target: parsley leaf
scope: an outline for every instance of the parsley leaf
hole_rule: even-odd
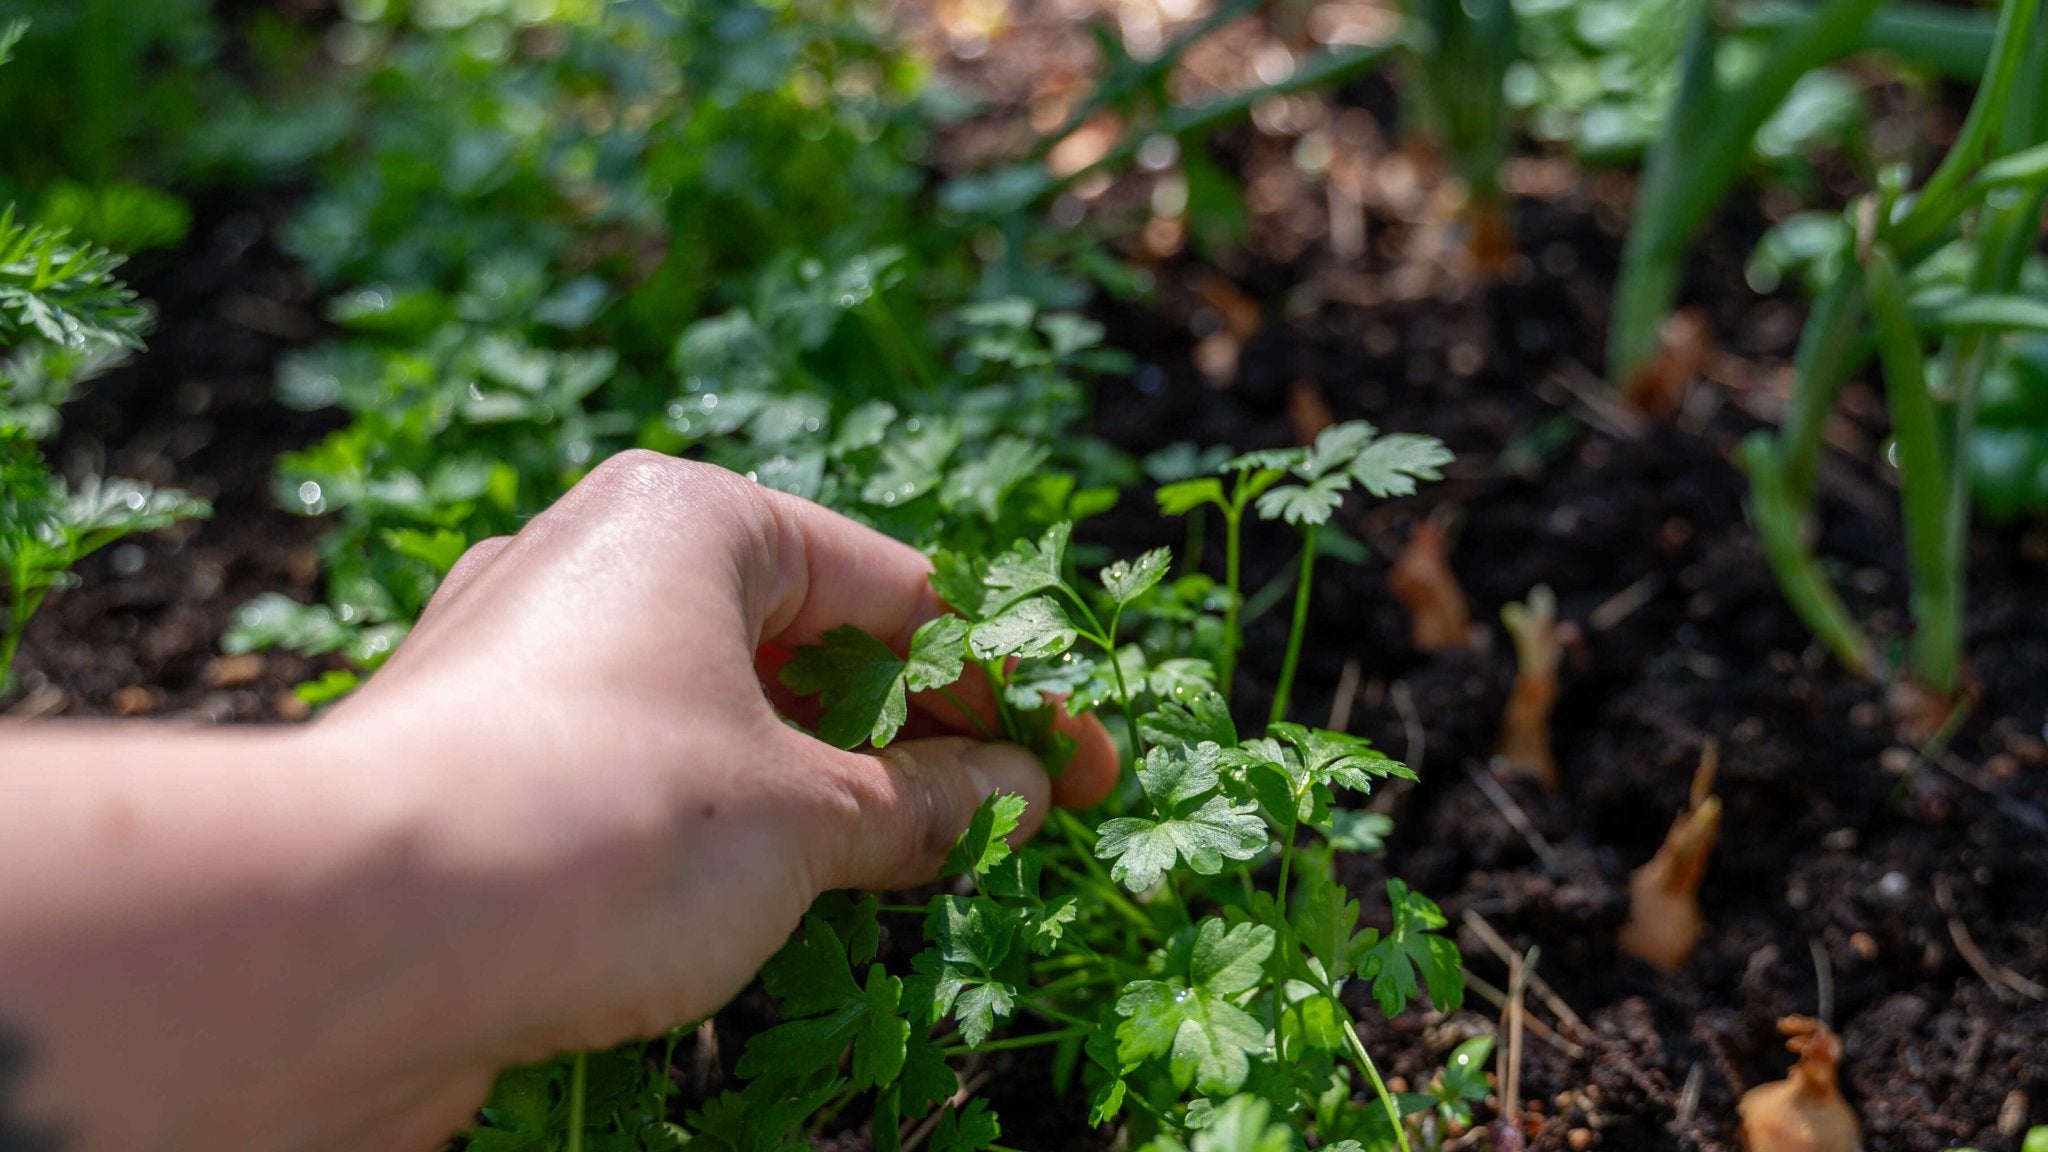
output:
[[[1276,935],[1268,926],[1246,923],[1227,930],[1220,918],[1211,918],[1199,924],[1180,971],[1163,980],[1139,980],[1128,985],[1114,1008],[1126,1020],[1117,1027],[1118,1059],[1126,1072],[1156,1057],[1166,1056],[1174,1083],[1183,1090],[1191,1084],[1206,1094],[1231,1093],[1243,1084],[1249,1070],[1248,1055],[1265,1047],[1266,1028],[1235,1002],[1260,984],[1265,960],[1274,950]]]
[[[1218,745],[1207,741],[1194,746],[1154,747],[1137,770],[1138,778],[1158,818],[1122,817],[1101,824],[1095,854],[1112,862],[1111,877],[1134,892],[1151,888],[1180,859],[1195,873],[1213,875],[1221,871],[1224,859],[1249,860],[1267,846],[1267,829],[1252,804],[1237,804],[1225,795],[1211,795],[1221,783]]]
[[[1233,748],[1238,742],[1238,734],[1226,703],[1218,692],[1203,692],[1184,702],[1170,701],[1139,720],[1139,728],[1144,738],[1157,746],[1192,746],[1206,741]]]
[[[1039,541],[1019,541],[1007,552],[991,562],[985,575],[985,583],[1006,601],[1061,585],[1064,578],[1065,553],[1071,536],[1071,522],[1061,522],[1046,531]]]
[[[1013,604],[994,617],[974,624],[967,635],[968,647],[978,659],[985,660],[1014,655],[1027,658],[1056,656],[1072,648],[1080,634],[1063,608],[1048,596],[1033,596]]]
[[[1451,462],[1453,455],[1441,442],[1432,437],[1398,432],[1379,438],[1359,453],[1348,465],[1348,472],[1367,492],[1376,497],[1406,496],[1415,493],[1417,480],[1440,480],[1441,467]]]
[[[1012,851],[1005,838],[1018,827],[1028,805],[1023,796],[996,792],[985,799],[975,812],[968,828],[954,845],[941,870],[941,876],[952,876],[970,872],[980,876],[1010,858]]]
[[[1214,504],[1220,507],[1227,506],[1221,480],[1214,476],[1205,476],[1167,484],[1157,490],[1156,498],[1162,514],[1170,516],[1184,515],[1206,504]]]
[[[866,741],[879,748],[891,742],[907,718],[907,693],[951,685],[961,674],[969,625],[957,616],[940,616],[921,626],[913,636],[908,658],[899,657],[884,644],[854,626],[844,626],[826,634],[821,645],[801,647],[779,675],[783,685],[802,695],[818,695],[824,707],[816,735],[839,748],[852,748]]]
[[[999,1018],[1008,1018],[1015,1006],[1015,988],[996,971],[1009,955],[1018,922],[1014,913],[992,900],[980,897],[935,897],[926,918],[925,935],[935,946],[912,959],[918,975],[911,994],[932,1021],[952,1012],[959,1025],[962,1038],[971,1047],[983,1043]]]
[[[1326,523],[1342,502],[1343,496],[1350,486],[1349,476],[1341,473],[1322,477],[1305,486],[1293,485],[1276,488],[1260,496],[1256,506],[1260,516],[1268,520],[1281,519],[1292,525],[1319,525]]]
[[[996,1116],[988,1110],[987,1101],[979,1096],[969,1101],[964,1109],[955,1110],[950,1104],[941,1115],[931,1135],[930,1146],[934,1152],[984,1152],[1001,1137],[1001,1127]]]
[[[781,950],[762,971],[763,986],[780,1000],[784,1022],[751,1038],[736,1070],[744,1078],[770,1076],[787,1080],[836,1067],[848,1044],[853,1046],[852,1077],[857,1087],[868,1088],[892,1082],[902,1070],[912,1027],[899,1011],[904,986],[879,965],[870,966],[865,985],[856,984],[844,944],[822,917],[807,914],[799,935]]]
[[[1437,905],[1396,878],[1388,880],[1386,887],[1395,918],[1391,929],[1383,938],[1376,929],[1368,928],[1352,942],[1353,965],[1360,974],[1372,980],[1372,992],[1386,1016],[1392,1017],[1402,1011],[1418,990],[1417,972],[1428,988],[1433,1006],[1440,1011],[1454,1012],[1462,1005],[1464,981],[1460,957],[1454,942],[1433,932],[1448,923]]]
[[[1127,606],[1159,583],[1166,574],[1171,564],[1171,550],[1162,547],[1148,551],[1132,561],[1116,561],[1100,571],[1100,580],[1105,590],[1119,607]]]
[[[993,522],[1000,518],[1002,501],[1017,484],[1034,473],[1050,454],[1050,448],[1013,436],[1000,436],[979,455],[955,467],[941,490],[941,501],[948,510],[971,507],[979,511],[986,520]]]

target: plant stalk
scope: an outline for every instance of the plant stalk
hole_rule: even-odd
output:
[[[1352,1055],[1367,1076],[1391,1123],[1401,1152],[1412,1152],[1399,1109],[1358,1034],[1350,1017],[1340,1009],[1344,1034]]]
[[[1304,637],[1311,594],[1314,563],[1317,556],[1319,525],[1310,524],[1305,528],[1293,617],[1288,643],[1269,718],[1269,724],[1284,720],[1288,711],[1292,687]]]

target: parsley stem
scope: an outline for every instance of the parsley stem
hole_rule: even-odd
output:
[[[1308,607],[1312,589],[1314,563],[1317,555],[1319,525],[1310,524],[1304,527],[1304,540],[1300,563],[1292,624],[1287,647],[1269,718],[1269,724],[1281,722],[1287,715],[1293,682],[1299,659],[1307,621]]]
[[[1226,522],[1226,582],[1228,597],[1225,607],[1225,641],[1218,680],[1227,706],[1231,698],[1238,650],[1241,646],[1240,624],[1241,580],[1241,531],[1244,500],[1240,497],[1224,510]],[[1239,488],[1243,488],[1243,478],[1240,474]]]
[[[878,904],[876,911],[883,913],[890,913],[912,915],[925,915],[929,910],[928,906],[920,905]]]
[[[1131,746],[1134,764],[1144,756],[1144,747],[1135,716],[1131,695],[1115,645],[1116,633],[1119,625],[1122,608],[1120,603],[1111,618],[1107,636],[1103,644],[1108,656],[1118,690],[1120,707],[1124,717]]]
[[[997,739],[997,735],[981,717],[947,686],[935,689],[964,716],[969,720],[984,739],[993,741]]]
[[[1391,1122],[1401,1152],[1412,1152],[1399,1109],[1358,1034],[1350,1017],[1340,1006],[1339,1011],[1345,1037],[1353,1056],[1369,1079]]]
[[[963,1044],[951,1045],[943,1049],[944,1054],[950,1058],[966,1055],[1021,1049],[1057,1043],[1085,1036],[1093,1030],[1092,1026],[1074,1026],[1056,1031],[1009,1037],[1000,1040],[988,1041],[978,1046],[971,1046]]]
[[[579,1051],[573,1058],[571,1080],[568,1097],[569,1113],[566,1152],[583,1152],[587,1090],[587,1074],[588,1054]]]

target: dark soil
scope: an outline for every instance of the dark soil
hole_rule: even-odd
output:
[[[2048,1123],[2048,1005],[2011,990],[2001,971],[2040,981],[2048,967],[2048,619],[2037,603],[2048,565],[2048,527],[1978,531],[1972,572],[1970,650],[1981,695],[1944,754],[1927,763],[1895,738],[1882,687],[1851,679],[1828,660],[1781,601],[1743,515],[1744,481],[1729,455],[1778,403],[1774,378],[1797,334],[1797,306],[1749,294],[1738,267],[1760,220],[1732,217],[1705,246],[1687,295],[1707,308],[1722,347],[1676,420],[1633,428],[1606,415],[1570,382],[1596,372],[1618,239],[1612,187],[1576,177],[1568,188],[1518,202],[1520,259],[1501,282],[1415,274],[1425,221],[1373,210],[1362,256],[1265,242],[1286,226],[1284,209],[1255,218],[1248,253],[1213,266],[1181,254],[1160,264],[1156,300],[1099,310],[1141,369],[1102,389],[1097,430],[1133,453],[1185,439],[1251,448],[1296,440],[1288,398],[1312,389],[1336,416],[1441,436],[1459,455],[1451,479],[1412,499],[1352,511],[1341,526],[1374,554],[1366,564],[1323,561],[1296,715],[1322,723],[1351,664],[1350,727],[1421,770],[1421,784],[1391,798],[1398,831],[1385,857],[1346,859],[1343,876],[1371,910],[1386,876],[1398,875],[1441,902],[1455,925],[1479,915],[1518,949],[1540,949],[1538,972],[1585,1024],[1576,1028],[1540,1002],[1531,1011],[1577,1046],[1574,1054],[1533,1034],[1522,1053],[1529,1146],[1634,1149],[1735,1147],[1735,1099],[1789,1065],[1774,1023],[1785,1013],[1824,1013],[1846,1039],[1846,1087],[1874,1152],[1935,1152],[1960,1143],[2011,1151],[2025,1125]],[[316,334],[309,287],[269,241],[281,208],[269,204],[204,211],[192,243],[138,283],[164,313],[150,353],[69,408],[56,462],[194,487],[217,502],[213,521],[119,545],[87,563],[33,624],[18,667],[24,688],[0,706],[22,714],[161,714],[224,721],[296,716],[287,688],[316,671],[288,655],[223,663],[215,647],[235,608],[263,590],[311,596],[318,524],[279,512],[267,489],[272,459],[332,426],[270,401],[275,358]],[[1434,512],[1453,519],[1453,562],[1481,622],[1546,582],[1581,633],[1566,662],[1553,734],[1565,784],[1558,796],[1510,786],[1528,835],[1474,781],[1490,757],[1514,664],[1499,629],[1483,650],[1419,654],[1384,574],[1415,521]],[[1666,975],[1616,952],[1628,876],[1660,843],[1708,737],[1720,740],[1724,831],[1702,894],[1710,932],[1686,970]],[[1881,461],[1882,405],[1854,388],[1824,476],[1824,551],[1860,612],[1895,642],[1905,619],[1895,491]],[[1029,1055],[991,1061],[989,1093],[1019,1148],[1073,1148],[1086,1123],[1078,1096],[1053,1097]],[[1368,1042],[1393,1074],[1419,1086],[1463,1036],[1492,1030],[1498,1014],[1479,996],[1456,1017],[1369,1021]],[[1224,373],[1198,361],[1196,346],[1223,326],[1209,283],[1220,274],[1265,315]],[[1283,647],[1279,612],[1254,621],[1239,703],[1260,715]],[[1179,544],[1181,531],[1131,506],[1091,528],[1098,540]],[[1289,145],[1239,130],[1214,150],[1249,179]],[[1253,537],[1246,588],[1283,576],[1294,548],[1282,533]],[[1476,976],[1504,988],[1505,968],[1469,929],[1459,939]],[[730,1062],[754,1007],[745,1001],[720,1021]],[[1346,97],[1385,116],[1385,91],[1366,85]]]
[[[1294,309],[1246,343],[1237,372],[1219,388],[1205,384],[1186,353],[1206,304],[1175,288],[1194,268],[1165,271],[1159,309],[1115,315],[1112,339],[1152,359],[1139,375],[1162,389],[1107,388],[1098,416],[1102,434],[1138,453],[1184,438],[1249,447],[1293,442],[1288,389],[1312,383],[1336,417],[1438,435],[1458,452],[1453,479],[1412,499],[1355,513],[1344,525],[1377,553],[1365,566],[1322,562],[1296,718],[1323,721],[1347,661],[1357,666],[1350,727],[1421,770],[1422,784],[1392,803],[1398,829],[1385,857],[1347,860],[1347,883],[1369,908],[1394,874],[1440,900],[1454,924],[1476,913],[1518,949],[1540,948],[1539,969],[1586,1028],[1565,1028],[1581,1055],[1532,1039],[1524,1050],[1525,1133],[1532,1148],[1564,1148],[1577,1127],[1607,1148],[1734,1148],[1736,1098],[1789,1066],[1776,1019],[1821,1011],[1846,1038],[1846,1088],[1873,1149],[2015,1148],[2025,1125],[2048,1122],[2048,1005],[1989,983],[1964,957],[1963,932],[1990,964],[2036,979],[2048,968],[2048,742],[2048,623],[2036,606],[2048,540],[2041,526],[1977,535],[1972,575],[1970,648],[1982,696],[1936,766],[1895,740],[1883,690],[1837,669],[1782,602],[1743,514],[1745,481],[1729,457],[1771,400],[1748,395],[1797,337],[1781,302],[1755,299],[1738,280],[1744,238],[1716,235],[1691,286],[1733,356],[1699,384],[1677,421],[1623,432],[1556,379],[1598,359],[1601,295],[1619,246],[1581,195],[1520,205],[1521,261],[1505,282],[1368,307],[1303,297],[1334,270],[1328,258],[1230,270],[1259,299],[1292,298]],[[1552,734],[1565,781],[1561,795],[1510,789],[1535,836],[1523,834],[1473,780],[1491,756],[1514,660],[1498,628],[1487,651],[1419,654],[1384,575],[1412,523],[1436,512],[1457,525],[1452,560],[1480,621],[1546,582],[1583,638],[1569,650]],[[1660,845],[1709,736],[1720,740],[1723,834],[1702,897],[1710,933],[1685,971],[1668,975],[1616,952],[1630,872]],[[1874,454],[1828,461],[1822,551],[1849,577],[1858,614],[1899,629],[1904,598],[1895,493]],[[1458,1019],[1381,1023],[1367,1042],[1413,1084],[1427,1080],[1459,1039],[1492,1029],[1496,1011],[1477,998]],[[1255,624],[1240,704],[1259,715],[1283,645],[1280,611]],[[1295,545],[1277,534],[1251,548],[1247,590],[1282,572]],[[1505,988],[1506,970],[1469,929],[1459,939],[1476,975]],[[1117,522],[1096,535],[1122,541],[1138,527]],[[1398,269],[1346,270],[1369,283]]]
[[[160,715],[211,722],[302,718],[305,712],[289,689],[317,672],[304,660],[284,652],[221,659],[217,643],[239,607],[263,592],[279,591],[309,600],[319,575],[313,545],[323,525],[282,511],[270,493],[270,473],[279,452],[308,445],[341,422],[334,413],[306,414],[283,408],[272,398],[276,362],[285,352],[318,336],[311,283],[271,240],[287,208],[274,202],[204,207],[186,248],[137,261],[135,287],[160,312],[147,354],[91,385],[64,411],[62,432],[45,451],[66,475],[124,475],[193,491],[214,503],[213,519],[122,541],[89,558],[75,570],[79,586],[53,594],[28,628],[16,667],[20,684],[0,705],[9,715]]]

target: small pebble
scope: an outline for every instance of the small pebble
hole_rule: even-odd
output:
[[[109,702],[110,710],[116,715],[126,717],[142,716],[154,710],[158,702],[157,694],[150,688],[143,686],[130,686],[115,692]]]
[[[1860,958],[1866,961],[1874,960],[1879,954],[1880,949],[1874,937],[1867,932],[1858,931],[1851,936],[1849,942],[1852,949]]]
[[[1917,762],[1917,756],[1912,750],[1901,747],[1890,747],[1881,752],[1878,759],[1880,770],[1891,776],[1903,776],[1909,774],[1914,768]]]
[[[1882,720],[1882,709],[1875,701],[1861,701],[1851,707],[1848,717],[1854,726],[1864,729],[1875,729]]]
[[[1903,899],[1911,889],[1908,879],[1903,873],[1894,870],[1886,872],[1878,881],[1877,892],[1887,900],[1896,901]]]
[[[205,680],[210,686],[224,688],[249,684],[261,678],[266,668],[266,659],[261,653],[243,653],[219,657],[211,662],[205,670]]]
[[[1567,1135],[1567,1143],[1572,1152],[1585,1152],[1594,1142],[1594,1134],[1590,1129],[1579,1127],[1570,1129]]]
[[[1841,828],[1827,833],[1822,839],[1823,846],[1830,851],[1851,851],[1857,846],[1859,838],[1855,828]]]
[[[299,722],[309,718],[311,711],[310,706],[293,691],[288,689],[278,692],[272,701],[272,709],[279,719],[289,722]]]
[[[2029,1101],[2025,1092],[2017,1088],[2008,1093],[2001,1106],[1997,1121],[1997,1130],[2001,1136],[2009,1140],[2018,1137],[2026,1122],[2029,1110]]]

